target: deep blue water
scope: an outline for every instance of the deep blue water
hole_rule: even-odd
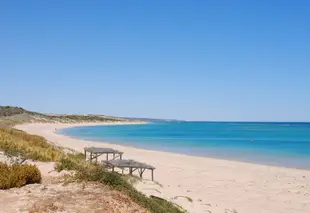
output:
[[[276,165],[289,167],[304,168],[310,169],[310,123],[261,123],[227,122],[168,122],[164,123],[153,123],[142,125],[93,126],[85,127],[78,127],[60,130],[60,133],[74,137],[89,140],[103,141],[142,148],[159,150],[199,156],[212,157],[250,162],[262,164]]]

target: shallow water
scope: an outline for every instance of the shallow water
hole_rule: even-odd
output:
[[[102,141],[141,148],[151,149],[193,155],[243,161],[262,164],[275,165],[290,167],[310,169],[310,123],[281,123],[227,122],[166,122],[162,123],[153,123],[142,125],[89,126],[87,127],[77,127],[60,130],[60,133],[74,137],[89,140]]]

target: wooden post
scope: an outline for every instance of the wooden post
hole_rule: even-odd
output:
[[[132,168],[130,166],[129,170],[129,174],[132,175]]]
[[[113,161],[115,158],[115,153],[113,153]]]
[[[106,155],[106,159],[108,162],[108,152]]]
[[[144,172],[146,169],[144,168],[142,169],[141,170],[141,179]]]
[[[151,171],[152,175],[152,182],[154,179],[153,170],[154,172],[153,168]]]
[[[112,166],[112,172],[114,172],[114,166]]]
[[[122,160],[122,152],[120,155],[120,160]]]
[[[98,155],[96,153],[96,164],[98,161]]]
[[[86,149],[84,147],[84,150],[85,162],[87,159]]]

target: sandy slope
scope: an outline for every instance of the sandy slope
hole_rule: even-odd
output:
[[[54,134],[55,129],[75,126],[78,124],[27,124],[16,127],[30,133],[37,134],[42,136],[55,143],[81,151],[86,146],[94,146],[109,147],[125,151],[124,158],[131,159],[135,159],[155,166],[155,180],[159,182],[161,186],[146,179],[150,177],[150,173],[146,173],[142,182],[138,183],[137,188],[147,194],[152,194],[163,197],[179,204],[185,208],[190,212],[203,212],[222,213],[226,212],[251,213],[310,213],[310,171],[251,164],[231,161],[182,155],[156,151],[139,149],[110,144],[73,139],[65,136]]]
[[[106,187],[101,184],[91,183],[64,182],[63,175],[68,172],[63,171],[59,173],[53,170],[55,165],[53,162],[49,163],[28,161],[27,164],[35,164],[40,169],[42,177],[42,184],[32,184],[19,188],[13,188],[6,190],[0,190],[0,213],[48,213],[52,212],[57,213],[125,213],[147,213],[148,211],[134,203],[129,197],[117,191],[112,190]],[[0,161],[4,161],[0,157]]]

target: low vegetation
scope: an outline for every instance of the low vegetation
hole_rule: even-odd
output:
[[[46,139],[40,136],[28,134],[23,131],[11,128],[0,128],[0,150],[11,153],[18,153],[22,152],[29,159],[48,162],[53,161],[58,161],[63,158],[64,153],[61,149],[47,142]]]
[[[5,163],[0,163],[0,189],[7,189],[17,187],[21,187],[27,184],[40,183],[41,181],[41,174],[39,170],[36,166],[32,165],[28,165],[16,164],[9,165]]]
[[[7,127],[14,126],[20,124],[21,124],[24,122],[16,120],[4,119],[0,119],[0,127]]]
[[[116,122],[129,121],[128,119],[118,118],[100,115],[76,115],[72,114],[68,115],[46,114],[35,112],[29,111],[19,107],[4,106],[0,106],[0,125],[7,125],[12,126],[23,123],[27,122],[52,123],[58,122],[59,123],[70,123],[93,122]]]
[[[20,107],[4,106],[0,106],[0,116],[10,116],[24,113],[29,112],[24,109]]]
[[[86,163],[82,153],[72,154],[65,154],[62,149],[47,142],[44,137],[29,134],[23,131],[11,128],[0,128],[0,149],[6,152],[15,153],[14,151],[27,155],[27,158],[40,161],[50,161],[57,162],[56,166],[56,170],[60,171],[65,170],[75,170],[74,180],[79,181],[94,181],[110,187],[111,189],[119,191],[128,196],[136,203],[154,213],[179,213],[183,212],[180,208],[169,202],[163,199],[159,199],[148,197],[136,190],[128,180],[128,177],[116,173],[108,172],[103,166]],[[39,183],[41,180],[41,176],[39,171],[35,166],[29,165],[22,165],[14,164],[11,166],[2,163],[0,166],[0,189],[6,189],[14,187],[20,187],[27,184],[34,183]]]
[[[111,189],[116,190],[122,192],[130,197],[135,202],[141,206],[147,209],[153,213],[179,213],[183,212],[180,208],[169,202],[163,199],[150,198],[138,191],[128,182],[128,178],[115,172],[109,172],[101,165],[86,163],[83,156],[79,154],[75,155],[71,155],[62,159],[57,165],[56,168],[59,172],[63,169],[70,170],[74,170],[75,174],[73,178],[78,181],[92,181],[99,182],[107,186],[111,187]]]
[[[57,162],[56,167],[55,169],[59,172],[63,170],[79,170],[84,163],[85,165],[85,158],[83,154],[82,153],[79,153],[75,154],[68,154],[65,156],[61,158],[59,162]]]
[[[44,115],[43,117],[47,119],[48,120],[60,122],[76,123],[77,122],[112,122],[125,121],[122,119],[115,118],[109,117],[100,116],[92,115]]]

